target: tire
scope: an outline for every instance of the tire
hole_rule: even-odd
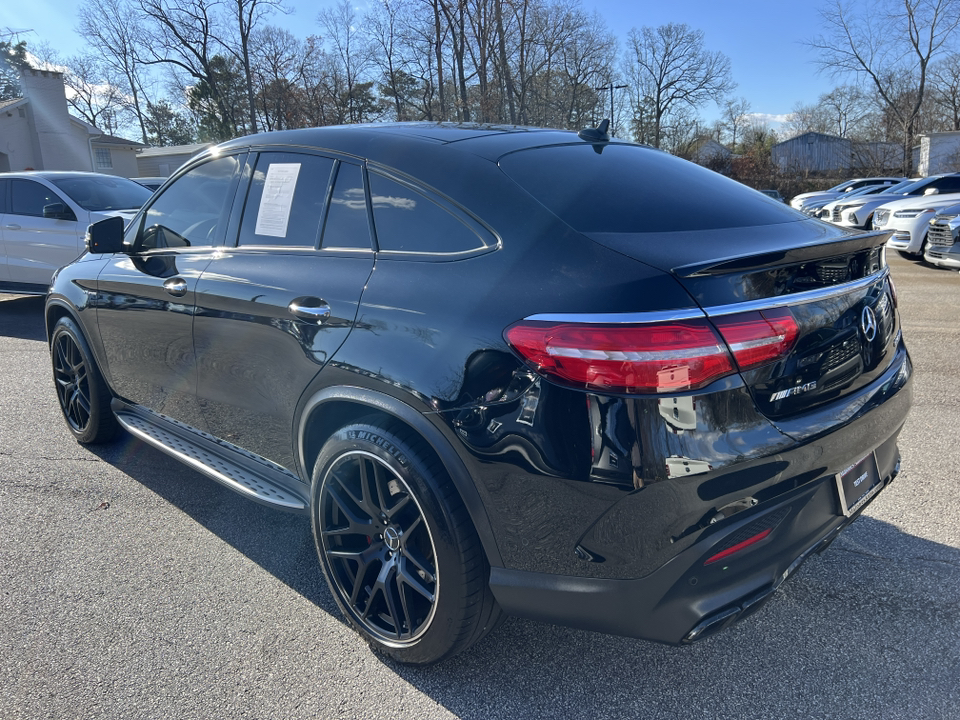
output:
[[[377,418],[343,427],[326,442],[318,457],[312,477],[311,514],[315,542],[327,582],[343,615],[376,651],[403,663],[422,665],[438,662],[468,648],[500,623],[502,613],[489,588],[489,568],[478,537],[460,497],[444,469],[419,436],[397,423]]]
[[[107,442],[115,438],[119,429],[119,425],[110,407],[111,395],[82,333],[72,318],[63,317],[55,324],[51,337],[51,357],[54,381],[59,404],[68,428],[78,442],[82,444],[95,444]]]

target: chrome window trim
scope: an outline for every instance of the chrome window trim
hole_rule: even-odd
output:
[[[759,300],[704,308],[689,308],[659,311],[630,313],[545,313],[528,316],[523,321],[536,322],[599,324],[644,324],[694,319],[708,317],[719,317],[733,314],[805,304],[815,302],[858,291],[884,279],[889,275],[889,267],[884,267],[880,271],[861,279],[835,286]]]

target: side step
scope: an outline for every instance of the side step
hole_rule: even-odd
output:
[[[114,412],[119,422],[130,434],[159,449],[194,469],[251,499],[272,506],[306,514],[308,507],[307,488],[299,478],[280,466],[167,418],[138,408],[134,409],[115,401]]]

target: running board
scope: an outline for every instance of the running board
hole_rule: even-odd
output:
[[[123,405],[123,409],[114,407],[114,412],[119,422],[130,434],[168,454],[192,468],[253,500],[275,507],[305,513],[308,507],[306,488],[300,479],[279,466],[208,436],[172,420]],[[304,486],[303,494],[294,490],[298,486]]]

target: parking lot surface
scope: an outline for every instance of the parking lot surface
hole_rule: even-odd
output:
[[[904,472],[826,552],[809,560],[768,605],[743,623],[691,647],[676,648],[512,619],[472,650],[434,668],[412,669],[381,660],[340,620],[316,560],[308,519],[253,504],[131,437],[91,451],[72,441],[56,405],[42,323],[42,298],[0,296],[0,647],[0,719],[53,718],[467,718],[478,720],[505,718],[958,718],[960,710],[960,275],[891,257],[908,347],[916,364],[914,408],[900,439]]]

